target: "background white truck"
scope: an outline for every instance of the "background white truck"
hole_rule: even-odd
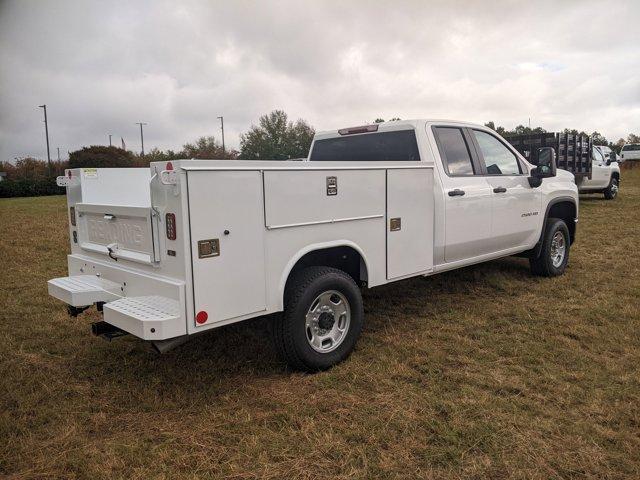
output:
[[[588,135],[563,132],[556,133],[550,132],[543,132],[508,136],[506,140],[530,162],[535,165],[538,160],[538,152],[544,147],[552,147],[557,154],[557,167],[573,173],[580,193],[603,193],[606,199],[610,200],[615,198],[618,194],[620,182],[620,169],[618,164],[611,156],[608,147],[595,146]],[[609,155],[607,159],[605,148],[609,151]]]
[[[618,194],[620,182],[620,168],[617,162],[606,158],[602,147],[593,145],[592,150],[592,167],[590,177],[583,177],[577,184],[580,193],[603,193],[605,198],[609,200],[614,199]]]
[[[226,324],[276,312],[273,331],[277,350],[293,368],[312,371],[327,368],[345,358],[355,346],[364,321],[360,287],[372,287],[415,276],[424,276],[518,253],[529,258],[534,274],[550,276],[563,274],[575,235],[578,212],[578,193],[572,174],[555,168],[552,148],[542,150],[537,168],[526,162],[507,142],[486,127],[461,122],[416,120],[350,128],[316,134],[307,162],[185,160],[151,164],[150,169],[73,169],[57,181],[67,189],[71,253],[68,257],[68,276],[48,281],[49,294],[67,303],[73,315],[96,303],[105,320],[93,325],[93,333],[108,337],[128,333],[152,342],[162,352],[193,335]]]

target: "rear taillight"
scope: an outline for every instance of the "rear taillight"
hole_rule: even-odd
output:
[[[71,225],[75,227],[76,225],[76,218],[75,209],[74,207],[70,207],[69,212],[70,210],[70,221]]]
[[[176,240],[177,237],[176,232],[176,221],[175,214],[171,213],[166,213],[166,235],[169,240]]]

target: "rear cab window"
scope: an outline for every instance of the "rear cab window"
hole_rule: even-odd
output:
[[[622,151],[640,151],[640,144],[628,144],[623,146]]]
[[[309,160],[314,161],[421,161],[414,129],[394,131],[346,135],[339,137],[316,140],[313,145]]]

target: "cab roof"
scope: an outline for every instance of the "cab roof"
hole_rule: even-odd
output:
[[[356,125],[338,129],[317,132],[314,138],[319,139],[331,138],[353,134],[364,134],[388,131],[392,131],[422,128],[424,125],[431,124],[453,125],[458,126],[488,128],[483,125],[474,123],[447,119],[411,119],[407,120],[389,121],[379,123]],[[366,127],[377,127],[377,129],[372,131],[358,130]],[[344,133],[348,130],[356,130],[351,133]]]

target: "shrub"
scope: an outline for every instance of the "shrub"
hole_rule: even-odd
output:
[[[27,179],[5,180],[0,182],[0,198],[15,197],[39,196],[50,195],[61,195],[65,194],[65,188],[56,186],[56,181],[54,177],[43,177],[34,179]]]
[[[112,146],[89,146],[70,153],[69,162],[69,168],[99,168],[122,167],[130,167],[134,166],[134,157],[131,152]]]

